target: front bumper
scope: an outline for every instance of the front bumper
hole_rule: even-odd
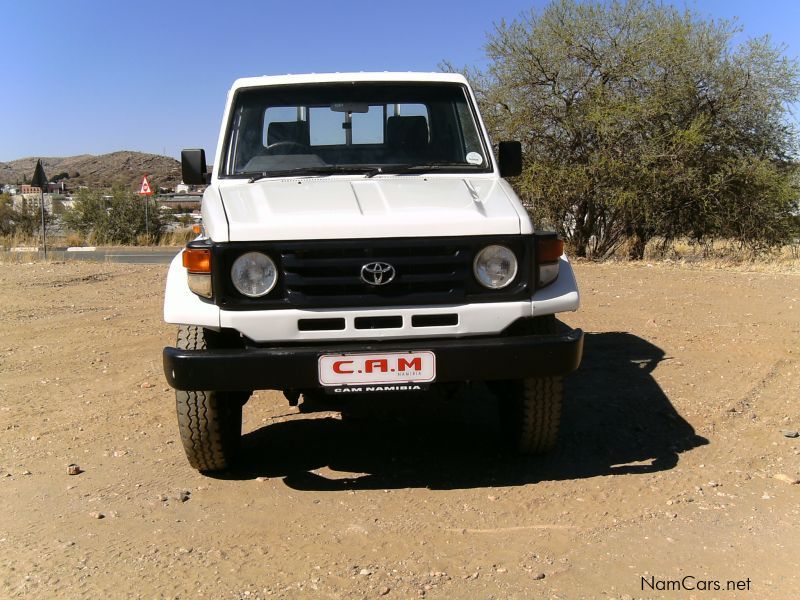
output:
[[[551,375],[565,375],[577,369],[582,357],[583,332],[579,329],[553,335],[523,335],[467,338],[399,340],[330,344],[311,344],[235,349],[191,350],[166,347],[163,352],[164,371],[169,385],[180,390],[247,391],[261,389],[306,389],[319,387],[318,360],[322,354],[399,352],[431,350],[436,356],[436,382],[449,382],[515,379]]]

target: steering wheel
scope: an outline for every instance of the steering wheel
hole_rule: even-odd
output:
[[[286,154],[290,155],[297,154],[311,154],[310,148],[306,145],[296,142],[286,140],[288,141],[281,141],[270,144],[265,148],[269,154]]]

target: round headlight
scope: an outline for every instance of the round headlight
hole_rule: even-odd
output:
[[[514,254],[509,248],[499,245],[490,245],[483,249],[476,255],[473,265],[474,274],[480,284],[491,289],[501,289],[509,285],[514,279],[517,273],[517,260]]]
[[[275,263],[266,255],[259,252],[248,252],[238,257],[234,262],[231,269],[231,277],[234,287],[242,294],[249,297],[258,297],[266,295],[274,288],[277,280],[277,273]]]

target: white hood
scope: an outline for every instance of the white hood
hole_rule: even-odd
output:
[[[520,234],[521,228],[520,217],[515,204],[498,178],[476,178],[407,176],[403,177],[349,178],[302,178],[273,180],[267,179],[251,183],[241,180],[220,182],[219,190],[228,220],[230,241],[284,240],[293,239],[331,239],[503,234]]]

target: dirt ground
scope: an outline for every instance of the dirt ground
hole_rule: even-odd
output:
[[[665,264],[578,264],[583,308],[564,320],[587,331],[584,365],[568,380],[562,441],[549,458],[519,459],[502,452],[493,402],[480,388],[455,398],[362,397],[340,412],[301,414],[275,392],[258,392],[245,407],[243,468],[215,479],[190,469],[177,435],[173,395],[161,372],[161,349],[174,341],[175,328],[160,321],[166,267],[54,262],[0,266],[0,598],[480,598],[797,597],[800,586],[800,484],[800,438],[787,437],[800,428],[800,274],[747,273]],[[79,464],[82,474],[67,475],[69,463]]]

